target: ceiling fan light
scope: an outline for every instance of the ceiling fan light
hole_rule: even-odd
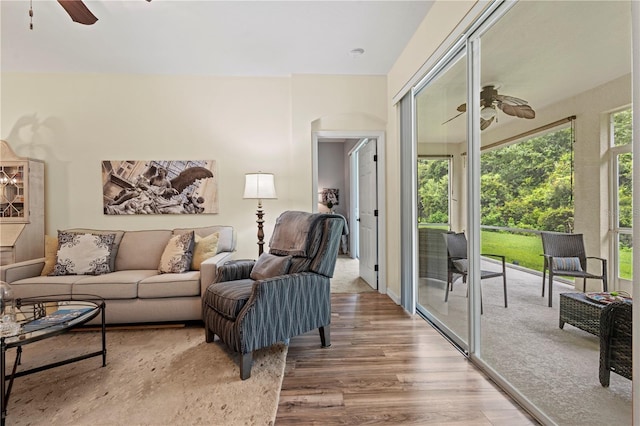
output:
[[[492,118],[496,116],[497,112],[494,106],[486,106],[481,109],[480,114],[481,118],[485,120],[489,120]]]

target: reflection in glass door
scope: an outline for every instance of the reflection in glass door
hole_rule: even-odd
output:
[[[445,237],[448,231],[460,231],[464,229],[463,223],[464,213],[461,208],[461,194],[464,175],[461,153],[466,147],[466,122],[462,108],[466,100],[466,74],[465,55],[459,54],[449,61],[437,75],[424,84],[415,97],[417,160],[417,191],[416,196],[418,251],[417,309],[451,338],[463,350],[468,351],[468,298],[465,290],[466,284],[460,275],[456,274],[449,280],[449,262]],[[457,291],[450,293],[452,287]]]

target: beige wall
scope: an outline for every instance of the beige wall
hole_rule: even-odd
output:
[[[0,98],[1,104],[0,138],[7,140],[18,155],[45,160],[46,166],[46,232],[51,234],[68,227],[89,227],[111,229],[148,229],[225,224],[234,226],[238,233],[238,258],[256,258],[256,200],[242,200],[244,173],[259,171],[275,173],[278,200],[264,200],[266,241],[268,242],[276,215],[287,209],[312,210],[316,195],[311,183],[311,122],[321,117],[352,113],[383,118],[387,115],[385,77],[324,76],[306,76],[258,78],[85,74],[20,74],[2,73]],[[104,216],[102,212],[101,160],[153,160],[214,159],[218,163],[219,215]]]

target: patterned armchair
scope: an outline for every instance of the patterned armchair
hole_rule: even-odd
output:
[[[249,260],[233,261],[219,267],[217,280],[209,286],[203,297],[203,317],[206,341],[213,342],[216,336],[234,351],[240,352],[240,374],[242,381],[250,377],[253,351],[318,328],[322,347],[330,346],[330,319],[331,313],[330,290],[330,279],[333,275],[342,234],[347,232],[345,218],[339,215],[288,211],[283,213],[277,220],[270,243],[270,251],[261,255],[257,261]]]

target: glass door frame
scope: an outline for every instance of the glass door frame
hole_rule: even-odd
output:
[[[610,191],[611,196],[610,205],[610,254],[611,264],[609,270],[609,278],[612,285],[610,289],[621,290],[632,289],[633,285],[633,280],[629,280],[621,277],[619,273],[620,267],[619,240],[621,235],[628,235],[633,237],[633,228],[620,227],[619,194],[619,157],[625,154],[629,154],[633,155],[632,144],[626,144],[628,145],[614,146],[610,147],[610,175],[609,180],[611,188]]]
[[[429,313],[418,309],[416,300],[415,308],[438,328],[481,369],[503,388],[522,406],[539,420],[547,424],[553,424],[552,420],[542,412],[489,365],[481,358],[481,295],[480,282],[481,236],[480,185],[481,179],[480,160],[481,156],[480,95],[482,89],[480,76],[481,64],[481,37],[511,9],[518,2],[496,1],[488,6],[475,22],[451,47],[448,51],[412,89],[411,96],[413,159],[413,177],[417,162],[417,150],[416,95],[447,70],[448,66],[461,56],[466,54],[467,66],[467,125],[466,218],[469,261],[467,283],[469,289],[468,306],[468,338],[466,344],[458,339],[453,333],[447,334],[446,327],[441,328],[442,324]],[[414,259],[416,259],[417,218],[414,194],[412,223],[415,224],[414,235]],[[414,293],[418,282],[418,262],[414,261],[413,273]],[[412,193],[416,194],[415,181]]]

